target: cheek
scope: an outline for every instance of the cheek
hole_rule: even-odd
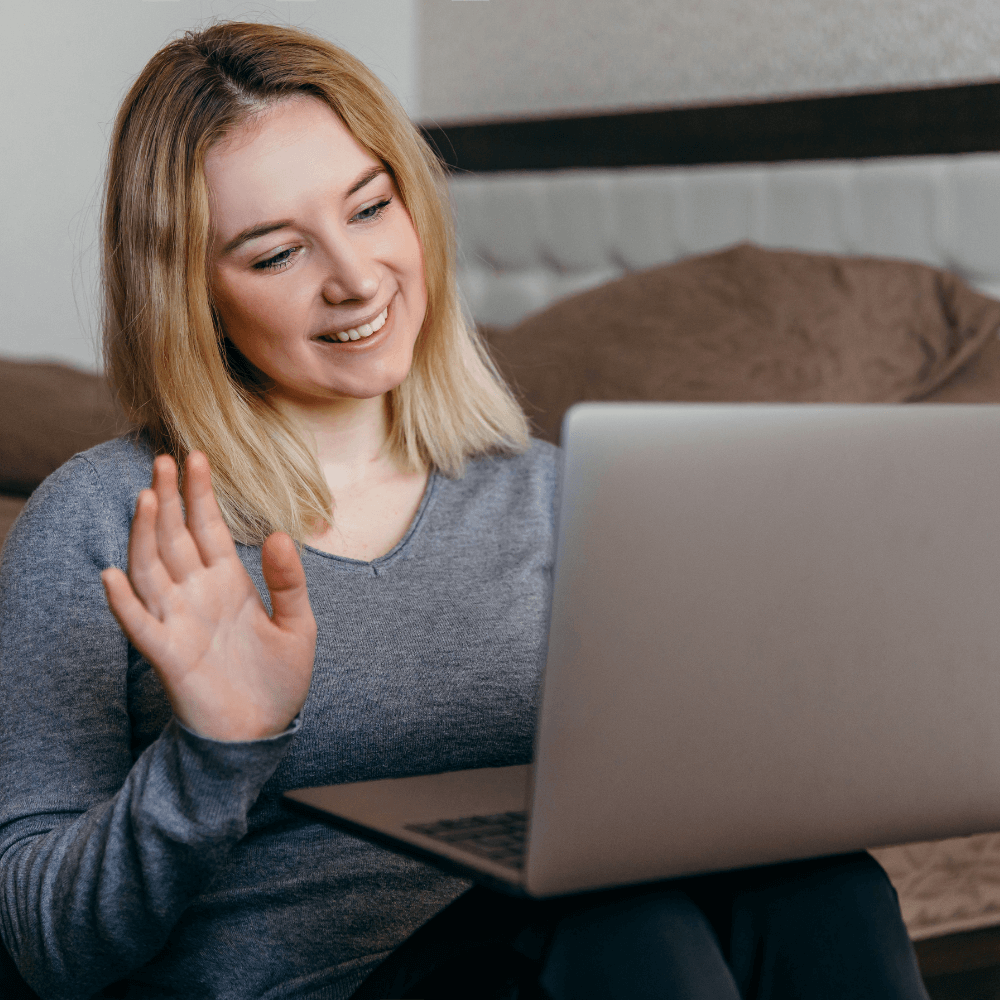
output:
[[[222,320],[224,332],[244,354],[255,344],[272,340],[279,325],[282,313],[257,287],[243,288],[227,283],[217,288],[214,297],[217,310]]]
[[[399,220],[399,225],[390,237],[394,245],[394,255],[400,270],[406,274],[410,281],[421,288],[425,288],[424,269],[424,260],[421,244],[417,233],[407,213],[403,212]]]
[[[421,245],[415,231],[411,228],[411,240],[408,258],[409,268],[422,309],[426,307],[427,296],[425,262]]]
[[[213,304],[222,322],[223,328],[226,335],[232,337],[243,323],[244,319],[243,298],[233,283],[216,275],[210,283],[209,290]]]

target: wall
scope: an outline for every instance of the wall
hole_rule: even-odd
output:
[[[96,240],[101,181],[110,123],[129,84],[155,50],[183,30],[215,17],[301,24],[345,46],[372,66],[418,118],[440,121],[611,108],[985,78],[1000,75],[1000,6],[989,0],[728,0],[301,0],[36,0],[4,4],[0,18],[0,291],[0,355],[61,359],[85,367],[97,367]]]
[[[441,123],[495,117],[709,101],[974,80],[1000,76],[1000,6],[993,0],[756,0],[490,0],[486,2],[420,1],[420,105],[423,118]]]
[[[96,299],[98,212],[108,138],[116,110],[132,81],[155,51],[172,38],[213,18],[232,18],[302,26],[340,44],[361,58],[391,86],[412,114],[416,112],[415,0],[318,0],[311,2],[226,0],[33,0],[29,3],[4,3],[0,17],[0,186],[0,304],[0,355],[63,360],[84,368],[98,367]]]

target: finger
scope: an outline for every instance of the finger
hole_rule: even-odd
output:
[[[235,546],[229,529],[220,511],[212,486],[210,465],[206,456],[198,451],[193,451],[188,455],[185,465],[184,488],[188,527],[205,564],[210,565],[222,559],[237,557]]]
[[[187,528],[177,484],[177,466],[169,456],[158,456],[154,463],[153,478],[153,489],[157,496],[158,506],[156,525],[156,538],[161,560],[174,582],[180,582],[190,573],[204,567],[200,554]]]
[[[100,573],[109,607],[123,631],[137,649],[148,659],[152,659],[151,650],[155,646],[159,634],[160,624],[148,611],[134,591],[127,576],[117,567],[111,567]]]
[[[129,538],[128,561],[129,577],[132,586],[150,612],[158,617],[162,616],[163,601],[168,588],[172,586],[173,582],[166,568],[161,561],[156,533],[156,526],[158,502],[156,494],[147,488],[139,493]]]
[[[272,619],[280,628],[290,630],[308,638],[315,638],[316,625],[309,600],[304,569],[293,541],[287,534],[278,532],[271,535],[265,540],[262,551],[262,571],[271,598]]]

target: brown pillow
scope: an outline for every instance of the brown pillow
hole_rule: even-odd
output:
[[[27,496],[46,477],[74,454],[125,432],[128,426],[102,377],[60,364],[29,362],[0,359],[0,399],[3,411],[0,421],[0,493]]]
[[[13,523],[26,501],[24,497],[12,497],[0,495],[0,549],[2,546],[3,542]]]
[[[969,362],[1000,329],[1000,303],[975,292],[954,275],[924,265],[902,261],[766,250],[750,244],[629,275],[555,303],[508,329],[486,331],[488,343],[500,369],[518,392],[541,437],[557,442],[562,415],[574,402],[588,400],[889,402],[921,399],[936,391]]]
[[[964,403],[1000,403],[1000,337],[990,336],[979,352],[953,375],[925,396],[920,397],[919,402]]]

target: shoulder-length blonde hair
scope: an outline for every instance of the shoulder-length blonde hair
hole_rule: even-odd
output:
[[[215,493],[236,540],[257,544],[273,530],[284,530],[301,543],[332,515],[332,499],[305,431],[268,403],[268,381],[229,344],[210,297],[207,255],[210,237],[209,199],[203,163],[208,149],[284,98],[308,93],[328,103],[360,145],[382,162],[394,178],[424,251],[427,309],[407,379],[389,394],[390,449],[408,467],[430,466],[449,476],[461,476],[467,458],[489,452],[521,452],[529,440],[526,418],[493,366],[477,333],[462,316],[455,279],[454,234],[444,168],[391,93],[362,63],[336,46],[300,30],[255,23],[222,22],[169,43],[153,57],[129,91],[115,120],[103,207],[103,329],[106,372],[132,422],[146,433],[155,451],[171,454],[180,462],[191,449],[204,450],[212,466]]]

